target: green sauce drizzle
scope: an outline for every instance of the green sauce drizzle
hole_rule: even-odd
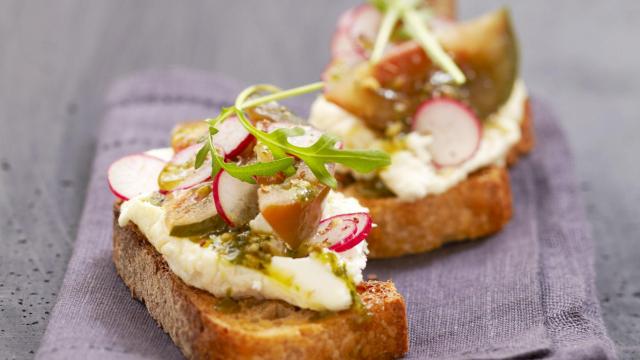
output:
[[[340,262],[337,256],[334,252],[326,251],[321,252],[313,252],[311,256],[330,266],[334,275],[341,279],[345,284],[349,290],[352,300],[352,309],[361,314],[366,314],[366,309],[357,291],[355,283],[350,279],[346,268],[346,264]]]

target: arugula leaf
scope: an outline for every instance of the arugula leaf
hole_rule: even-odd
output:
[[[240,110],[236,110],[236,114],[243,126],[261,142],[271,150],[275,158],[281,158],[291,155],[296,157],[305,162],[315,176],[321,182],[332,188],[337,188],[337,183],[325,166],[331,163],[340,163],[360,172],[368,172],[390,164],[390,158],[388,154],[378,151],[341,150],[336,148],[337,138],[324,133],[312,146],[306,147],[295,146],[288,141],[288,137],[304,135],[304,130],[300,127],[279,129],[270,133],[263,132],[257,129],[249,122]]]
[[[301,148],[291,145],[290,146],[300,150],[296,151],[297,156],[306,162],[313,159],[327,163],[340,163],[360,173],[365,173],[370,172],[378,168],[390,165],[390,158],[388,154],[384,152],[375,150],[371,151],[357,150],[345,150],[333,148],[333,147],[324,149],[316,148],[325,136],[311,147]]]
[[[272,176],[287,169],[293,165],[294,159],[290,157],[286,157],[269,162],[261,162],[245,165],[239,165],[235,163],[229,163],[224,161],[221,157],[217,156],[216,161],[221,168],[228,172],[232,176],[249,183],[256,184],[254,176]]]
[[[286,98],[322,89],[323,83],[319,82],[292,89],[282,91],[278,88],[270,85],[263,84],[250,87],[241,92],[233,106],[222,109],[216,118],[204,120],[209,124],[209,135],[205,144],[197,153],[195,164],[196,168],[202,167],[210,154],[213,178],[223,169],[236,178],[249,183],[255,183],[255,176],[272,176],[282,172],[289,176],[293,175],[296,170],[293,166],[296,158],[304,161],[319,181],[333,188],[337,188],[337,182],[328,169],[331,163],[339,163],[350,167],[359,172],[368,172],[391,163],[388,154],[378,151],[341,150],[336,148],[337,138],[324,133],[311,147],[299,147],[292,144],[287,140],[292,137],[305,135],[305,131],[302,127],[284,128],[268,133],[257,129],[246,117],[244,113],[245,109]],[[213,142],[213,136],[218,132],[217,126],[233,114],[237,116],[243,127],[270,150],[274,160],[244,165],[226,161]],[[270,91],[274,93],[258,98],[248,99],[251,95],[259,91]]]
[[[336,148],[337,138],[324,133],[311,147],[299,147],[288,143],[288,151],[305,162],[309,167],[315,176],[323,183],[333,188],[337,187],[336,180],[327,169],[327,165],[333,163],[339,163],[349,167],[354,170],[363,173],[369,172],[381,167],[389,165],[390,161],[389,155],[383,152],[377,151],[342,150]]]
[[[201,167],[205,161],[210,151],[209,147],[205,144],[198,152],[196,155],[195,164],[195,168],[197,169]]]

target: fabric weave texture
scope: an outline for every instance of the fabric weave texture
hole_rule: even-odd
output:
[[[565,138],[546,103],[533,99],[533,109],[537,143],[532,154],[521,159],[511,172],[515,216],[502,232],[482,240],[451,245],[432,253],[389,260],[371,260],[366,271],[382,279],[392,279],[406,300],[410,329],[410,359],[500,359],[523,358],[576,359],[616,359],[614,346],[607,336],[600,314],[594,286],[593,245],[574,174],[572,157]],[[183,69],[151,70],[118,81],[107,94],[107,110],[98,135],[95,160],[73,254],[37,357],[44,359],[181,359],[182,354],[146,311],[144,305],[132,299],[129,291],[116,273],[111,257],[112,206],[114,199],[107,186],[106,174],[109,164],[121,156],[168,145],[169,132],[176,122],[214,116],[220,106],[230,105],[241,88],[239,84],[221,76]],[[286,103],[305,116],[307,100]]]

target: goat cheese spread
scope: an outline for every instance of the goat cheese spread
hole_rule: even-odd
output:
[[[218,297],[230,296],[234,298],[253,297],[267,299],[280,299],[299,307],[320,311],[337,311],[349,308],[353,301],[349,286],[344,279],[335,275],[330,265],[313,255],[300,258],[273,256],[266,272],[229,262],[225,259],[212,247],[203,246],[188,239],[170,236],[165,221],[165,210],[148,200],[150,195],[143,195],[124,202],[121,206],[119,225],[124,226],[131,222],[135,224],[153,246],[164,258],[173,272],[187,284],[209,292]],[[367,245],[365,240],[351,249],[343,252],[337,253],[327,249],[322,250],[335,254],[339,262],[345,265],[348,279],[355,284],[362,282],[362,272],[366,264]],[[334,215],[368,211],[354,199],[335,192],[331,191],[324,202],[323,219]],[[250,224],[251,230],[266,232],[272,231],[259,214]]]
[[[519,79],[515,84],[509,99],[499,110],[484,121],[481,142],[478,150],[470,159],[455,167],[437,168],[431,161],[429,146],[432,141],[432,136],[413,132],[406,135],[403,148],[393,152],[391,156],[391,164],[379,172],[380,179],[400,200],[413,201],[431,194],[438,194],[446,191],[465,179],[471,173],[483,167],[493,164],[503,165],[510,148],[521,139],[521,123],[524,117],[527,91],[523,81]],[[346,148],[373,149],[383,149],[383,139],[367,127],[363,121],[320,96],[315,101],[311,109],[310,121],[315,127],[341,137]]]

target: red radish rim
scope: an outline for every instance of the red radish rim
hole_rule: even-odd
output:
[[[238,145],[235,149],[225,155],[224,158],[226,160],[230,160],[234,158],[239,155],[246,150],[246,149],[255,139],[254,135],[253,135],[249,133]]]
[[[134,154],[126,155],[112,162],[109,167],[107,171],[107,180],[108,186],[113,195],[114,195],[121,200],[126,201],[130,199],[122,194],[114,188],[109,178],[109,175],[114,164],[119,161],[128,157],[139,156],[145,157],[162,163],[166,165],[167,162],[157,157],[143,153],[136,153]]]
[[[315,237],[319,235],[322,239],[319,240],[322,242],[328,240],[327,235],[333,229],[329,229],[329,231],[320,234],[320,230],[323,223],[331,222],[337,218],[341,218],[346,217],[341,215],[337,215],[320,221]],[[348,218],[341,221],[350,224],[348,225],[353,227],[351,233],[344,237],[341,241],[348,240],[352,238],[356,235],[358,229],[357,224],[353,219]]]
[[[478,140],[474,149],[469,155],[456,163],[446,164],[440,164],[434,160],[433,163],[437,168],[442,168],[460,165],[474,156],[477,152],[480,146],[483,133],[483,128],[481,122],[471,108],[467,105],[458,100],[446,97],[437,97],[435,98],[427,99],[418,106],[412,118],[411,128],[415,131],[415,128],[417,120],[417,116],[421,109],[434,103],[439,102],[444,102],[452,104],[460,108],[468,114],[474,121],[475,127],[477,131],[477,135]]]
[[[180,185],[170,191],[182,190],[186,190],[203,183],[211,179],[211,172],[208,168],[210,163],[204,163],[201,167],[195,170],[191,175],[186,177],[180,184]],[[208,170],[208,171],[206,176],[202,176],[202,173]],[[190,180],[195,178],[197,181]],[[184,184],[187,183],[187,185]]]
[[[218,191],[218,187],[221,175],[223,174],[224,170],[220,170],[216,176],[212,184],[212,194],[214,202],[217,212],[223,220],[227,224],[232,227],[235,227],[235,224],[231,220],[226,214],[222,206]]]
[[[211,179],[210,173],[204,168],[198,168],[188,175],[174,188],[170,191],[181,190],[185,190],[193,187]],[[246,132],[238,143],[232,142],[223,144],[226,145],[232,145],[226,147],[232,147],[231,151],[224,154],[224,160],[230,160],[244,152],[247,148],[255,139],[253,135],[246,131],[242,125],[236,125],[241,127],[242,131]],[[170,163],[178,165],[184,164],[196,157],[201,148],[206,145],[203,143],[195,143],[175,153],[173,157],[169,162]],[[226,120],[231,122],[232,118]],[[236,117],[235,121],[239,121]],[[220,139],[217,143],[221,143]],[[214,143],[216,140],[214,137]],[[224,148],[225,146],[220,145]]]
[[[412,119],[412,128],[415,128],[415,124],[417,120],[416,117],[422,108],[436,102],[446,102],[458,106],[466,111],[473,118],[477,119],[477,117],[473,111],[469,106],[458,100],[448,97],[441,96],[443,97],[436,97],[428,99],[424,101],[420,104],[416,110]]]
[[[344,214],[341,216],[348,216],[365,215],[366,222],[363,228],[358,232],[357,228],[359,224],[356,224],[356,234],[352,236],[342,240],[337,243],[333,244],[329,249],[337,252],[343,252],[351,249],[366,239],[370,232],[372,228],[372,220],[368,213],[353,213],[351,214]]]
[[[227,119],[222,123],[220,125],[218,133],[213,136],[213,141],[224,153],[225,160],[231,159],[242,153],[251,143],[256,138],[246,130],[237,117],[234,116]],[[234,131],[240,131],[244,132],[244,136],[239,141],[235,142],[227,143],[229,135],[234,140]],[[223,136],[223,138],[218,138],[218,136]],[[229,130],[228,126],[232,126]]]
[[[338,217],[347,217],[364,216],[366,222],[363,227],[359,232],[358,229],[358,224],[356,224],[356,234],[343,239],[329,247],[329,249],[338,252],[343,252],[349,250],[357,245],[366,239],[370,232],[372,228],[372,221],[371,217],[368,213],[362,212],[355,213],[343,214],[333,216],[323,220],[319,223],[322,223],[326,221],[330,221]]]
[[[113,195],[114,195],[119,199],[125,201],[129,200],[130,199],[126,197],[121,194],[112,186],[110,181],[107,180],[108,184],[108,186]]]
[[[175,153],[171,160],[164,163],[169,164],[173,164],[180,165],[185,163],[195,157],[195,156],[205,144],[203,143],[197,143],[189,146]],[[193,187],[211,179],[211,175],[204,177],[200,176],[201,181],[197,182],[190,181],[187,183],[188,180],[192,178],[196,178],[197,180],[198,171],[203,172],[202,168],[199,168],[189,175],[183,179],[180,183],[170,190],[166,190],[160,189],[160,193],[167,194],[173,191],[189,189]],[[175,161],[177,157],[180,161]],[[201,166],[206,166],[206,163]],[[188,183],[185,185],[183,184]]]
[[[359,14],[364,11],[368,11],[370,9],[377,11],[371,4],[365,4],[361,4],[354,8],[354,12],[352,16],[351,22],[349,25],[349,31]],[[352,47],[357,53],[365,59],[369,58],[364,48],[358,44],[357,39],[352,39],[353,42]],[[348,34],[350,38],[351,38],[351,34]]]

